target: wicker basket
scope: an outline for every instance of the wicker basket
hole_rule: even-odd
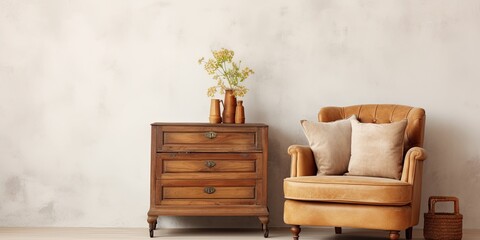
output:
[[[459,205],[458,198],[454,197],[437,196],[433,196],[429,198],[428,213],[424,213],[424,238],[427,240],[462,240],[462,222],[463,216],[459,212]],[[435,213],[435,202],[454,202],[454,213]]]

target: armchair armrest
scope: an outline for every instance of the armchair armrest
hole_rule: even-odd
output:
[[[411,226],[418,225],[420,212],[421,204],[422,178],[423,166],[423,162],[427,157],[427,153],[423,148],[419,147],[413,147],[407,151],[404,161],[404,165],[402,174],[401,181],[407,182],[413,185],[412,207],[412,211]]]
[[[413,184],[415,180],[416,174],[416,173],[420,175],[416,175],[420,177],[422,176],[423,162],[427,157],[427,153],[426,152],[423,148],[419,147],[414,147],[410,149],[409,149],[406,154],[405,156],[403,170],[401,178],[401,181],[407,182]]]
[[[290,176],[292,177],[305,176],[309,176],[316,175],[317,170],[314,158],[313,153],[309,146],[295,145],[291,145],[288,149],[288,153],[291,157],[291,172]]]

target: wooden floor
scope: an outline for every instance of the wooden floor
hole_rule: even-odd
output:
[[[126,240],[149,239],[147,228],[0,228],[0,239],[3,240],[92,240]],[[162,229],[155,231],[155,239],[174,240],[257,240],[264,239],[263,234],[260,229]],[[340,235],[335,235],[333,229],[321,228],[303,228],[300,236],[300,240],[374,240],[387,239],[387,232],[381,231],[350,229],[344,229],[344,233]],[[290,240],[292,239],[288,228],[274,228],[270,230],[270,235],[269,239],[276,240]],[[463,240],[475,240],[480,239],[480,230],[464,230],[463,236]],[[422,230],[414,230],[413,236],[415,240],[423,239],[423,235]],[[400,239],[406,239],[403,231]]]

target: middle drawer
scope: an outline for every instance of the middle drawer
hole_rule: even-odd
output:
[[[211,179],[249,179],[261,177],[262,163],[262,153],[158,153],[156,163],[157,179],[190,179],[194,178]]]

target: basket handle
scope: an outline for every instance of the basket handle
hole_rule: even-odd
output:
[[[459,214],[459,201],[457,197],[447,196],[432,196],[429,198],[429,202],[428,209],[429,213],[435,213],[435,206],[436,202],[454,202],[454,214]]]

